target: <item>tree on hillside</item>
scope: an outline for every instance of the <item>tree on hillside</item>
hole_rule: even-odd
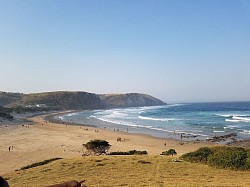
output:
[[[92,140],[90,141],[85,144],[82,145],[90,152],[92,152],[96,155],[103,154],[104,152],[104,154],[108,151],[111,146],[112,145],[108,144],[110,143],[104,140]]]

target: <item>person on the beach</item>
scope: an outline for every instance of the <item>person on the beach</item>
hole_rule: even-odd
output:
[[[11,147],[10,145],[8,149],[9,151],[10,153]]]

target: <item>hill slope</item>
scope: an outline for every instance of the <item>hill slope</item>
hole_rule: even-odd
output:
[[[75,92],[59,91],[57,92],[50,92],[27,94],[18,94],[20,95],[10,93],[6,94],[0,94],[0,106],[14,107],[45,108],[49,109],[66,110],[89,110],[96,109],[128,107],[154,106],[166,104],[160,100],[148,95],[144,94],[135,93],[121,94],[110,94],[98,95],[93,93],[83,92]]]
[[[40,187],[74,179],[80,181],[85,179],[87,181],[84,184],[89,187],[102,186],[182,186],[249,186],[250,182],[249,171],[239,171],[219,169],[213,168],[206,165],[184,162],[172,162],[173,157],[159,156],[101,156],[91,157],[58,160],[50,164],[12,173],[4,176],[4,177],[8,179],[10,186],[35,186]]]
[[[82,92],[66,92],[60,91],[62,92],[49,92],[30,94],[26,94],[18,101],[10,104],[9,106],[20,106],[24,107],[28,106],[32,107],[33,106],[38,106],[51,108],[65,110],[74,110],[95,109],[100,109],[105,108],[105,104],[101,101],[98,95],[92,93]]]
[[[17,101],[21,99],[23,95],[24,94],[18,93],[2,92],[0,92],[0,106],[4,106],[9,104],[10,103],[16,102]]]
[[[105,103],[108,108],[125,107],[134,107],[149,106],[154,106],[163,105],[167,104],[162,101],[149,95],[136,93],[129,93],[127,94],[108,94],[100,95],[101,100]]]

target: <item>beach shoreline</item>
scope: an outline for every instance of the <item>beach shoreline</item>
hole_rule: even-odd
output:
[[[1,166],[0,175],[11,172],[21,168],[23,166],[55,157],[68,158],[82,157],[84,150],[82,144],[94,139],[103,139],[108,141],[112,145],[109,151],[123,151],[134,150],[147,151],[149,155],[160,155],[162,152],[172,148],[176,150],[179,156],[183,154],[197,149],[202,146],[211,146],[216,145],[215,143],[199,141],[200,142],[182,142],[177,140],[171,139],[154,137],[149,135],[141,134],[136,134],[120,131],[116,131],[105,129],[101,129],[93,126],[71,125],[63,123],[53,122],[48,121],[46,117],[48,115],[57,115],[61,113],[50,114],[52,113],[33,117],[28,119],[32,120],[32,123],[28,123],[13,125],[7,125],[0,128],[0,162]],[[122,141],[116,141],[119,136]],[[7,149],[11,146],[11,150]]]

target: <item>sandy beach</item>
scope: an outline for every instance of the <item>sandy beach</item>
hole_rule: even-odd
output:
[[[112,145],[109,151],[126,151],[135,149],[138,150],[146,150],[151,155],[158,155],[162,152],[172,148],[176,150],[179,156],[184,153],[195,150],[202,146],[210,146],[215,144],[207,142],[181,142],[177,140],[158,138],[147,135],[137,134],[132,134],[120,131],[120,132],[85,126],[68,125],[48,122],[44,120],[44,116],[37,116],[30,119],[34,122],[30,123],[13,125],[2,125],[0,128],[0,175],[8,173],[21,168],[23,166],[55,157],[68,158],[82,157],[84,150],[82,144],[94,139],[100,139],[107,140]],[[121,137],[122,141],[117,142],[117,137]]]

